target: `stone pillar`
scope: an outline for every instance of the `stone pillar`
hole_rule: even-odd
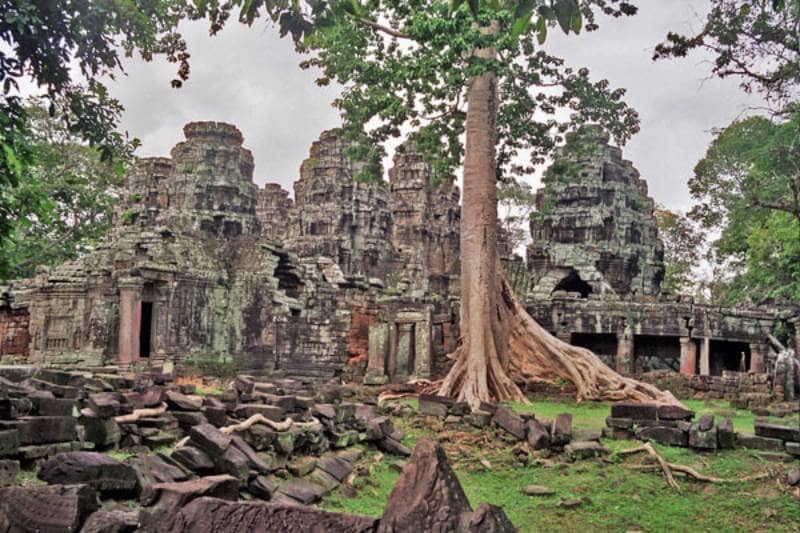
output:
[[[710,375],[710,345],[711,339],[708,337],[704,337],[701,344],[700,353],[700,375],[706,376]]]
[[[397,376],[407,377],[409,373],[409,365],[413,352],[412,339],[413,323],[398,323],[397,363],[395,371]]]
[[[694,375],[696,371],[697,355],[697,347],[695,341],[689,337],[680,337],[680,373],[689,376]]]
[[[751,373],[762,373],[766,372],[766,358],[768,351],[768,345],[761,343],[750,343],[750,366],[748,370]]]
[[[633,335],[630,328],[626,327],[624,331],[620,334],[617,337],[616,371],[622,375],[632,375],[634,372],[633,363],[634,365],[634,342]]]
[[[425,320],[416,324],[414,340],[415,340],[414,356],[415,354],[414,365],[414,375],[419,378],[431,378],[431,324],[430,320]],[[430,317],[430,313],[426,316]]]
[[[117,363],[123,370],[128,368],[139,359],[139,337],[141,324],[141,287],[137,284],[120,284],[119,288],[120,292],[118,346]]]
[[[385,383],[387,379],[386,372],[386,363],[388,343],[388,324],[383,322],[369,324],[368,337],[368,361],[366,374],[364,380],[365,384],[380,384]]]

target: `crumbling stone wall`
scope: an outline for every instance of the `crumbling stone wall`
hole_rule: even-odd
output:
[[[544,186],[536,194],[536,212],[530,224],[532,243],[528,248],[527,258],[533,279],[532,297],[547,298],[555,290],[563,289],[577,291],[583,294],[650,295],[659,293],[664,274],[663,245],[659,239],[654,214],[654,201],[647,196],[647,185],[631,162],[623,159],[621,149],[609,145],[609,136],[597,128],[587,126],[571,137],[545,175]]]
[[[22,362],[26,360],[29,354],[29,344],[30,340],[29,329],[29,325],[30,315],[27,309],[0,308],[0,357],[15,358]]]
[[[258,194],[256,210],[256,215],[261,224],[262,234],[266,239],[277,241],[283,241],[287,234],[287,223],[291,211],[294,205],[293,201],[289,196],[289,192],[282,188],[281,184],[275,183],[266,183],[263,188],[258,190]]]

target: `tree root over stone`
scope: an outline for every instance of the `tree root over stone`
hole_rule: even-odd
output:
[[[119,424],[132,423],[136,422],[141,418],[159,416],[167,411],[167,406],[165,403],[161,403],[158,407],[150,408],[136,409],[131,413],[126,415],[122,415],[114,417],[114,421]]]
[[[680,492],[680,488],[674,477],[674,473],[680,473],[684,474],[688,477],[702,482],[715,483],[734,483],[755,481],[768,478],[770,474],[764,473],[738,478],[719,478],[701,474],[691,467],[674,463],[670,463],[663,459],[661,455],[657,453],[650,443],[647,443],[638,447],[622,450],[617,454],[626,456],[645,452],[659,464],[640,465],[627,468],[638,470],[661,470],[665,476],[667,484],[676,491]]]
[[[469,402],[474,408],[482,400],[507,400],[528,402],[518,384],[541,382],[554,383],[561,379],[571,382],[577,388],[577,400],[626,401],[683,406],[669,391],[661,391],[655,386],[622,376],[607,366],[592,351],[571,345],[552,335],[535,321],[526,311],[503,276],[501,280],[495,316],[490,317],[484,337],[490,337],[494,340],[487,343],[481,358],[470,357],[468,346],[462,344],[449,356],[455,363],[437,391],[439,394]]]

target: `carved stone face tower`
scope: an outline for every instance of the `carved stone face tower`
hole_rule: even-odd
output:
[[[532,297],[547,298],[556,290],[580,293],[585,298],[591,293],[614,294],[618,296],[658,294],[664,277],[663,244],[659,238],[654,215],[654,202],[647,194],[647,186],[631,162],[623,159],[621,149],[609,145],[609,136],[596,127],[586,126],[570,137],[545,174],[544,187],[537,192],[536,201],[537,210],[531,222],[532,244],[528,247],[527,256],[533,279]]]

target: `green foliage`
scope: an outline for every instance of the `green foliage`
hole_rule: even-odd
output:
[[[711,0],[711,9],[701,30],[696,35],[686,36],[670,32],[665,41],[656,47],[654,59],[686,56],[695,49],[710,51],[715,57],[712,69],[713,73],[720,77],[736,76],[742,78],[742,87],[746,92],[759,91],[780,110],[796,96],[800,82],[800,0],[779,0],[754,2],[749,0]]]
[[[59,264],[89,251],[104,238],[109,228],[121,178],[115,165],[103,159],[98,149],[90,147],[69,131],[60,117],[50,117],[38,101],[25,108],[29,130],[26,142],[30,159],[22,170],[15,187],[6,189],[4,196],[6,205],[15,206],[8,220],[9,227],[0,243],[0,278],[6,279],[32,276],[37,266]]]
[[[713,244],[713,262],[732,274],[714,287],[714,295],[726,302],[780,297],[796,300],[800,299],[800,111],[793,111],[785,121],[770,120],[764,117],[753,117],[735,122],[719,133],[701,161],[696,166],[693,178],[689,182],[690,192],[697,203],[688,215],[709,233],[719,233],[719,237]]]
[[[675,294],[693,294],[696,289],[696,280],[693,272],[700,262],[701,258],[701,252],[704,240],[694,224],[686,215],[660,207],[656,209],[655,215],[660,237],[664,245],[664,259],[666,270],[662,288],[668,292]]]
[[[177,76],[171,83],[177,87],[187,78],[189,71],[187,45],[176,30],[179,19],[201,15],[190,0],[131,0],[109,1],[71,0],[48,2],[33,0],[0,0],[0,185],[0,246],[19,225],[20,210],[45,216],[47,206],[37,206],[36,200],[22,208],[19,204],[32,194],[29,181],[23,175],[34,160],[29,114],[20,98],[19,81],[30,78],[41,91],[49,115],[60,117],[65,130],[98,149],[104,160],[121,153],[130,154],[136,143],[114,129],[122,109],[100,80],[105,76],[113,77],[119,68],[122,55],[131,56],[136,50],[145,61],[162,54],[168,61],[178,64]]]

